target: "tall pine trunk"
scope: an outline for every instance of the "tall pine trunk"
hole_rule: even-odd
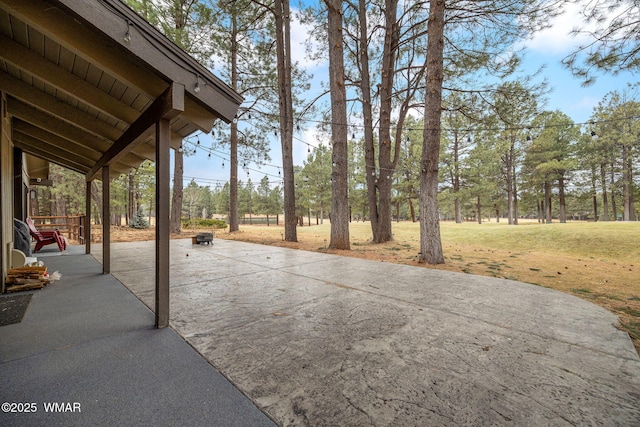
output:
[[[230,189],[229,200],[230,204],[229,211],[229,232],[234,232],[239,230],[238,202],[238,130],[237,123],[234,119],[230,126]],[[237,54],[237,40],[236,17],[235,13],[231,14],[232,26],[232,30],[230,36],[231,47],[230,52],[231,56],[230,60],[231,76],[231,87],[236,91],[238,87]]]
[[[461,223],[463,222],[460,199],[459,195],[460,189],[460,177],[459,154],[459,136],[456,131],[456,133],[454,136],[454,144],[453,151],[454,159],[453,166],[454,164],[453,177],[453,191],[455,195],[454,200],[454,207],[455,223]]]
[[[128,202],[126,220],[126,225],[129,225],[131,220],[134,216],[136,212],[135,202],[134,197],[135,193],[134,178],[133,170],[131,170],[128,175]]]
[[[278,79],[278,91],[280,106],[280,144],[282,148],[282,159],[284,202],[284,239],[288,242],[298,242],[298,236],[297,225],[295,183],[293,167],[293,99],[291,92],[291,38],[290,23],[289,0],[275,0],[276,44]]]
[[[347,145],[348,139],[346,97],[342,32],[342,0],[325,0],[327,6],[328,18],[329,73],[331,93],[332,121],[331,129],[333,146],[332,153],[332,199],[330,249],[350,249],[349,232],[348,179],[348,149]]]
[[[359,0],[360,45],[358,50],[360,57],[360,87],[362,95],[362,102],[364,129],[365,167],[367,190],[367,202],[371,224],[373,243],[381,243],[392,240],[391,222],[392,218],[391,195],[393,174],[397,163],[397,157],[392,158],[392,153],[399,149],[399,138],[393,143],[391,139],[391,124],[392,104],[396,54],[398,48],[399,28],[397,21],[398,0],[389,0],[384,3],[385,25],[385,35],[381,66],[382,70],[380,84],[378,85],[380,98],[378,142],[377,159],[373,128],[373,116],[371,98],[371,83],[369,65],[368,46],[367,1]],[[402,116],[396,124],[399,130],[402,126]]]
[[[559,219],[560,223],[567,223],[566,208],[565,184],[564,177],[560,177],[559,180]]]
[[[600,165],[600,175],[602,191],[603,205],[603,212],[601,218],[602,221],[610,221],[609,212],[608,199],[607,194],[606,173],[605,169],[606,165],[604,163]]]
[[[442,105],[443,64],[444,42],[444,24],[445,0],[430,0],[430,8],[428,24],[427,66],[423,142],[421,161],[421,180],[420,205],[421,209],[420,234],[421,252],[419,258],[420,262],[431,264],[440,264],[444,262],[440,233],[438,204],[437,200],[440,144]]]
[[[290,17],[290,10],[288,0],[275,0],[276,41],[278,85],[279,91],[280,133],[283,167],[283,179],[285,227],[285,241],[297,242],[297,219],[295,203],[295,188],[292,145],[293,131],[293,114],[291,80],[292,76],[291,69]]]
[[[622,168],[623,196],[623,221],[630,221],[634,220],[635,214],[634,210],[633,185],[633,175],[632,171],[633,167],[633,161],[630,153],[631,149],[626,143],[622,147],[622,160],[621,158],[623,169]]]
[[[610,168],[610,192],[611,196],[612,220],[616,222],[618,218],[617,213],[616,199],[615,195],[616,193],[615,170],[615,166],[612,161]]]
[[[551,200],[551,186],[549,181],[545,179],[544,184],[544,196],[545,218],[545,222],[549,224],[550,223],[552,223]]]
[[[183,152],[180,148],[179,150],[174,150],[174,170],[173,189],[170,220],[170,232],[175,233],[179,233],[181,230],[181,218],[183,194],[183,183],[184,165]]]

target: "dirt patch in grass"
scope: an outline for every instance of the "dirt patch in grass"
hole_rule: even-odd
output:
[[[242,226],[240,231],[229,234],[226,230],[196,229],[184,230],[180,233],[172,234],[171,238],[187,238],[199,232],[215,232],[217,238],[243,241],[309,251],[322,252],[351,257],[509,279],[533,284],[569,293],[590,301],[613,312],[620,320],[620,327],[629,333],[640,354],[640,263],[634,260],[638,250],[627,250],[640,242],[640,224],[599,223],[595,224],[582,223],[520,226],[460,224],[443,223],[441,227],[445,265],[428,266],[418,263],[419,241],[419,225],[410,223],[394,224],[394,241],[381,244],[371,244],[370,239],[370,224],[361,222],[350,224],[351,251],[330,249],[330,224],[298,228],[298,242],[283,241],[284,229],[280,226]],[[111,227],[112,242],[123,241],[150,240],[155,238],[154,229],[138,230],[125,227]],[[599,243],[590,247],[582,246],[586,241]]]

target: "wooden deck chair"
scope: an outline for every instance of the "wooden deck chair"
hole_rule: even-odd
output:
[[[35,240],[36,244],[34,249],[34,253],[39,251],[42,247],[47,245],[56,243],[60,251],[64,251],[66,248],[66,239],[62,236],[58,230],[48,231],[40,231],[36,228],[32,218],[27,218],[26,222],[29,228],[31,236]]]

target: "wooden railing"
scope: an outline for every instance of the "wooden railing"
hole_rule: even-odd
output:
[[[86,215],[70,215],[68,216],[34,216],[30,217],[34,220],[37,229],[48,230],[57,229],[68,239],[77,241],[84,244]]]

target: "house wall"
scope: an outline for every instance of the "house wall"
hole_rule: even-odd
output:
[[[26,156],[19,148],[14,148],[14,161],[13,165],[14,177],[13,187],[14,191],[13,196],[14,201],[13,206],[13,217],[18,219],[24,222],[28,214],[28,197],[29,189],[27,184],[29,181],[26,169],[25,170],[26,160]]]
[[[6,95],[0,91],[0,241],[1,287],[3,293],[5,289],[5,279],[9,266],[11,250],[13,246],[13,170],[14,157],[13,144],[11,140],[11,134],[10,119],[7,113],[6,102]]]

